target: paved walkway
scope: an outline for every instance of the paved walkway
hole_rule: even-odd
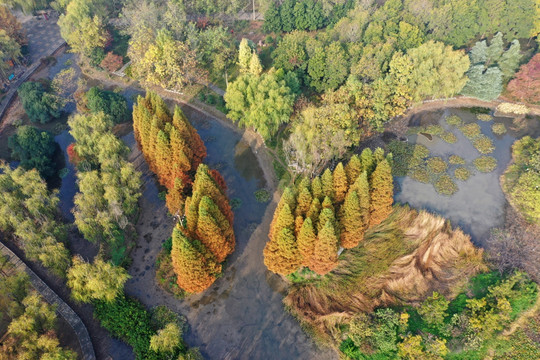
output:
[[[57,311],[69,324],[73,329],[78,338],[83,356],[83,360],[96,360],[94,349],[87,329],[82,321],[69,305],[68,305],[51,289],[15,254],[2,243],[0,241],[0,252],[9,259],[8,260],[14,264],[16,269],[25,271],[29,275],[31,283],[34,287],[43,297],[48,303],[57,305]]]

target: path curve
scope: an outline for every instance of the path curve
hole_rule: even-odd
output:
[[[83,356],[83,360],[96,360],[95,352],[88,331],[86,327],[80,318],[69,305],[64,302],[41,278],[28,267],[26,263],[7,247],[4,243],[0,241],[0,252],[9,259],[8,260],[14,264],[16,268],[24,271],[28,274],[31,282],[34,287],[50,305],[57,305],[57,311],[65,320],[71,326],[77,337],[80,345]]]

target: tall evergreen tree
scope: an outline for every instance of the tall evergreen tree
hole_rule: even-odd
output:
[[[217,262],[222,263],[227,256],[233,252],[234,248],[234,236],[231,227],[231,225],[212,200],[207,196],[203,196],[199,204],[196,233],[197,237],[201,242],[214,256]]]
[[[470,78],[461,92],[463,95],[475,97],[482,100],[491,101],[499,97],[503,89],[502,80],[503,75],[501,71],[498,67],[490,67],[484,71],[484,65],[473,65],[466,74]]]
[[[388,217],[392,211],[393,197],[393,180],[391,172],[391,168],[387,160],[385,159],[378,164],[371,176],[371,191],[370,214],[370,225],[374,226],[379,224]]]
[[[333,182],[335,201],[339,203],[343,202],[348,189],[348,182],[344,167],[341,161],[334,170],[333,175]]]
[[[312,194],[314,198],[318,198],[319,200],[323,199],[323,190],[322,183],[320,177],[318,177],[318,176],[314,178],[311,184],[312,192]]]
[[[305,266],[310,267],[312,263],[312,258],[314,253],[315,245],[317,238],[312,221],[309,217],[304,221],[301,229],[297,237],[297,243],[298,249],[302,258],[302,265]]]
[[[372,150],[369,148],[365,148],[362,152],[360,156],[362,166],[362,170],[367,172],[368,176],[371,175],[371,174],[375,167],[375,164]]]
[[[267,10],[264,15],[264,23],[263,28],[266,33],[273,32],[277,33],[281,32],[282,28],[280,13],[280,8],[275,1],[271,1]]]
[[[521,51],[520,44],[518,40],[513,40],[508,50],[504,52],[504,53],[501,57],[498,62],[499,67],[503,74],[505,80],[508,80],[513,77],[514,74],[519,67],[519,65],[521,58]]]
[[[308,189],[307,187],[302,187],[299,191],[297,201],[297,206],[295,212],[296,215],[300,215],[303,216],[308,212],[311,205],[312,199],[313,201],[311,194]]]
[[[330,198],[330,199],[334,199],[335,195],[334,193],[333,176],[331,170],[327,168],[324,172],[322,176],[322,187],[323,195]]]
[[[362,169],[362,164],[358,155],[354,154],[351,158],[347,164],[345,168],[349,185],[351,185],[355,182],[357,178],[362,172],[363,168]]]
[[[296,1],[294,0],[285,0],[282,4],[280,9],[281,27],[284,32],[290,32],[295,29],[296,24],[295,19],[294,9]]]
[[[319,215],[322,207],[320,202],[318,198],[313,198],[312,202],[308,211],[306,214],[306,217],[311,219],[313,226],[314,224],[315,226],[318,221]]]
[[[340,240],[341,246],[345,248],[351,248],[355,247],[363,240],[364,232],[366,227],[364,223],[361,210],[358,196],[355,190],[347,194],[343,207],[343,214],[340,221],[343,231],[342,229]]]
[[[211,257],[209,257],[198,241],[190,240],[178,227],[173,230],[172,239],[171,259],[174,270],[177,276],[177,280],[179,287],[190,293],[200,293],[206,289],[216,280],[216,276],[221,270],[221,265],[217,264]]]
[[[301,257],[299,253],[293,232],[287,228],[283,228],[276,236],[275,241],[271,241],[267,243],[263,252],[264,258],[264,262],[268,269],[276,273],[283,275],[288,275],[296,271],[301,265]]]
[[[249,72],[255,76],[259,76],[262,72],[263,69],[260,61],[259,57],[255,51],[253,51],[250,61],[249,66]]]
[[[318,221],[318,234],[329,220],[334,228],[335,232],[337,232],[336,225],[336,219],[334,210],[329,208],[323,208],[320,213]]]
[[[337,264],[338,238],[333,224],[331,220],[328,220],[319,232],[317,241],[316,241],[310,269],[314,271],[319,275],[323,275],[334,269]]]

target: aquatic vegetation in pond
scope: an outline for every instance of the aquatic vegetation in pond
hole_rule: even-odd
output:
[[[451,178],[451,177],[445,174],[444,173],[434,185],[437,192],[443,195],[448,195],[448,196],[452,195],[458,191],[458,188],[456,184]]]
[[[453,165],[462,165],[466,163],[464,159],[461,157],[457,155],[451,155],[449,158],[449,163]]]
[[[478,114],[477,117],[477,119],[481,121],[488,122],[492,120],[494,118],[491,115],[487,114]]]
[[[387,150],[392,153],[393,161],[392,171],[394,176],[406,176],[410,170],[424,164],[425,160],[429,155],[429,149],[423,145],[416,144],[394,140],[387,145]]]
[[[230,201],[231,209],[234,210],[235,210],[241,207],[242,203],[242,200],[239,198],[232,198]]]
[[[411,134],[415,134],[422,133],[429,134],[435,136],[439,136],[443,134],[444,133],[444,129],[439,125],[427,125],[429,126],[415,127],[410,127],[408,131]]]
[[[458,127],[462,125],[463,123],[462,119],[458,116],[456,115],[452,115],[446,118],[446,123],[451,126],[455,126]]]
[[[58,172],[59,177],[63,179],[64,178],[69,174],[69,169],[64,167],[65,168],[60,169],[59,174]]]
[[[446,171],[448,167],[447,163],[441,158],[439,157],[434,157],[427,160],[427,166],[430,173],[436,174],[440,174]]]
[[[467,168],[463,167],[459,167],[455,169],[454,174],[455,178],[462,181],[465,181],[469,179],[471,175],[471,173]]]
[[[490,156],[482,156],[477,158],[473,161],[474,165],[478,171],[485,173],[488,173],[494,171],[497,166],[497,161],[494,157]]]
[[[471,140],[480,135],[481,134],[481,130],[479,125],[475,123],[470,123],[459,127],[460,131],[462,132],[464,136]]]
[[[445,132],[439,136],[444,141],[448,143],[453,144],[457,142],[457,140],[458,140],[456,135],[450,132]]]
[[[486,136],[482,134],[481,134],[472,141],[474,147],[482,154],[488,154],[493,152],[495,148],[495,147],[491,139]]]
[[[257,201],[257,202],[264,203],[270,201],[271,195],[269,191],[265,189],[260,189],[256,191],[255,192],[254,194]]]
[[[519,104],[507,103],[502,103],[497,106],[497,111],[503,113],[520,115],[524,115],[528,114],[530,110],[529,110],[527,106]]]
[[[502,123],[496,123],[492,125],[492,131],[494,134],[501,135],[506,133],[507,131],[506,126]]]
[[[424,168],[419,168],[412,170],[410,173],[411,178],[412,178],[417,181],[424,183],[429,183],[430,181],[430,176],[428,171]]]

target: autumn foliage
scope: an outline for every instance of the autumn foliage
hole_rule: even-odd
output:
[[[184,198],[190,192],[192,179],[199,165],[206,155],[206,149],[199,135],[189,122],[180,108],[176,106],[172,115],[164,102],[156,93],[148,92],[145,98],[139,97],[133,111],[134,131],[136,140],[150,168],[158,177],[160,184],[168,188],[167,203],[169,211],[173,214],[181,213],[181,206]]]
[[[173,233],[173,244],[171,254],[173,267],[177,276],[178,285],[183,289],[189,292],[196,293],[203,291],[215,281],[216,277],[221,271],[221,264],[225,258],[234,251],[235,243],[235,237],[233,229],[233,216],[228,199],[223,189],[212,175],[214,172],[208,169],[207,165],[201,164],[198,168],[192,190],[192,195],[185,199],[185,216],[175,229]]]
[[[117,55],[111,52],[108,52],[106,56],[103,59],[100,64],[101,67],[109,71],[109,72],[113,72],[119,69],[123,66],[123,57],[119,55]]]
[[[170,212],[178,216],[180,220],[173,231],[172,238],[171,260],[179,287],[190,293],[199,293],[208,288],[216,279],[222,268],[221,264],[235,249],[235,237],[233,227],[233,215],[227,195],[225,181],[217,170],[212,170],[202,163],[206,155],[206,149],[200,137],[177,105],[172,115],[163,100],[156,93],[148,92],[145,98],[139,97],[133,112],[135,138],[151,170],[156,174],[161,185],[167,187],[166,203]]]
[[[338,248],[353,248],[362,242],[366,230],[384,220],[392,212],[393,194],[393,181],[389,159],[385,158],[381,148],[374,153],[367,149],[359,156],[353,156],[346,167],[340,162],[333,171],[326,169],[321,178],[317,177],[311,180],[303,178],[295,188],[286,188],[276,208],[269,232],[269,240],[264,250],[264,262],[268,269],[278,274],[289,275],[304,266],[321,275],[328,273],[337,266]]]
[[[507,89],[512,98],[519,101],[531,103],[540,103],[540,54],[536,54],[528,63],[522,66],[516,74],[514,79],[509,82]]]

